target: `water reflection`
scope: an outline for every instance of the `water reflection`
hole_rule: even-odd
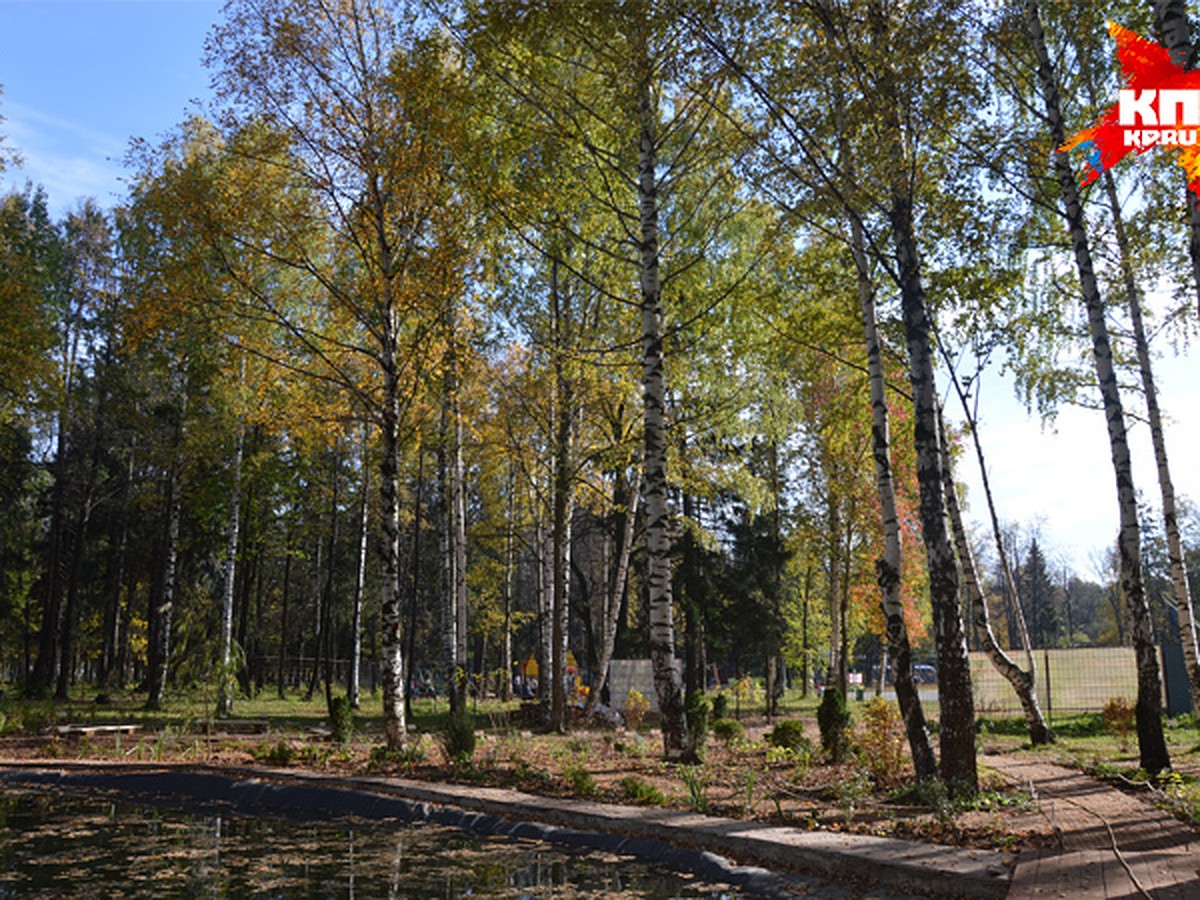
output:
[[[70,794],[21,792],[0,797],[0,898],[40,896],[117,896],[429,898],[488,897],[523,898],[627,898],[726,897],[736,893],[729,885],[703,884],[697,879],[620,857],[597,853],[581,854],[534,842],[479,838],[454,829],[430,825],[385,827],[248,818],[212,811],[190,814]]]

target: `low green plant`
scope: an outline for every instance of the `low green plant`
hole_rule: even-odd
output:
[[[806,738],[796,747],[767,746],[766,751],[766,759],[769,764],[793,764],[805,773],[811,763],[814,750],[811,742]]]
[[[595,795],[597,787],[594,777],[580,762],[573,762],[563,767],[563,779],[577,795],[584,797],[591,797]]]
[[[566,750],[570,753],[580,755],[587,755],[591,750],[591,745],[588,740],[582,737],[572,736],[566,742]]]
[[[250,752],[257,761],[267,764],[281,766],[289,766],[296,758],[296,750],[288,742],[281,740],[273,744],[260,744]]]
[[[550,784],[553,780],[552,776],[546,769],[532,765],[523,759],[515,761],[514,774],[518,780],[534,782],[546,785]]]
[[[713,735],[727,745],[731,744],[736,740],[744,739],[746,735],[746,729],[742,722],[736,719],[724,717],[714,718],[710,727]]]
[[[953,821],[959,809],[952,796],[946,784],[940,779],[930,778],[917,783],[914,790],[915,797],[931,811],[942,825],[947,825]]]
[[[317,744],[305,744],[296,751],[295,757],[297,761],[309,766],[320,767],[325,767],[333,753],[330,747]]]
[[[425,761],[427,754],[426,740],[422,737],[398,749],[391,749],[384,745],[380,745],[373,748],[370,754],[370,767],[378,769],[400,766],[405,772],[411,772],[416,766]]]
[[[837,687],[830,686],[825,688],[817,713],[818,724],[821,736],[822,748],[833,762],[840,762],[845,756],[849,746],[849,736],[851,717],[845,698]]]
[[[708,790],[708,777],[702,766],[681,766],[679,771],[685,787],[688,806],[694,811],[701,813],[707,813],[709,805]]]
[[[873,783],[870,774],[864,770],[857,769],[848,775],[840,779],[836,786],[836,793],[839,804],[842,810],[844,819],[848,822],[852,819],[859,802],[872,793]]]
[[[749,817],[753,815],[756,804],[755,788],[756,784],[756,771],[749,766],[739,772],[738,781],[738,795],[742,803],[742,817]]]
[[[640,805],[655,806],[665,805],[666,798],[658,788],[633,775],[629,775],[621,779],[618,783],[619,788],[626,799]]]

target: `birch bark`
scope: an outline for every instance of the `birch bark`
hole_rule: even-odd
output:
[[[1103,304],[1095,274],[1078,187],[1067,154],[1055,151],[1053,165],[1065,206],[1065,213],[1091,335],[1094,363],[1106,418],[1119,507],[1120,530],[1118,540],[1121,583],[1132,622],[1133,641],[1137,663],[1138,692],[1135,710],[1141,767],[1152,775],[1171,767],[1163,732],[1161,678],[1143,577],[1137,503],[1122,403],[1116,377]],[[1059,98],[1059,87],[1047,47],[1037,0],[1025,0],[1026,23],[1036,58],[1038,79],[1054,147],[1065,143],[1065,130]]]
[[[635,36],[635,65],[639,127],[638,198],[640,229],[639,251],[642,323],[642,349],[644,500],[646,513],[647,585],[649,600],[651,658],[662,726],[665,756],[670,760],[693,760],[696,752],[688,730],[680,674],[676,664],[670,555],[671,539],[667,500],[664,369],[659,249],[657,159],[657,106],[653,95],[652,70],[644,24]]]
[[[901,712],[917,778],[923,781],[937,776],[937,762],[931,743],[919,695],[913,679],[911,653],[900,592],[902,564],[902,544],[890,455],[890,431],[881,346],[877,326],[875,294],[867,263],[861,224],[855,216],[852,220],[852,247],[855,259],[867,354],[872,412],[872,444],[877,490],[881,505],[884,540],[884,554],[876,563],[876,579],[880,589],[887,632],[887,650],[893,661],[897,699]]]

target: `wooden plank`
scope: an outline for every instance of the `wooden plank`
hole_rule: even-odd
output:
[[[141,730],[142,726],[134,723],[124,724],[94,724],[90,725],[78,724],[68,724],[56,727],[57,733],[64,736],[90,736],[102,734],[130,734]]]

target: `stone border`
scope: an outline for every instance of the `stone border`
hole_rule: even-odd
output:
[[[869,836],[816,832],[677,811],[545,798],[510,790],[431,783],[399,778],[333,776],[276,769],[177,764],[10,761],[0,763],[0,784],[113,790],[161,801],[222,803],[243,814],[270,812],[294,816],[354,817],[371,820],[426,821],[463,828],[478,834],[538,839],[564,846],[626,854],[739,887],[758,896],[788,897],[805,884],[804,873],[848,888],[846,896],[859,896],[869,882],[868,893],[899,898],[902,894],[1001,899],[1007,895],[1015,856],[997,851],[972,850]],[[754,865],[734,865],[726,855]]]

